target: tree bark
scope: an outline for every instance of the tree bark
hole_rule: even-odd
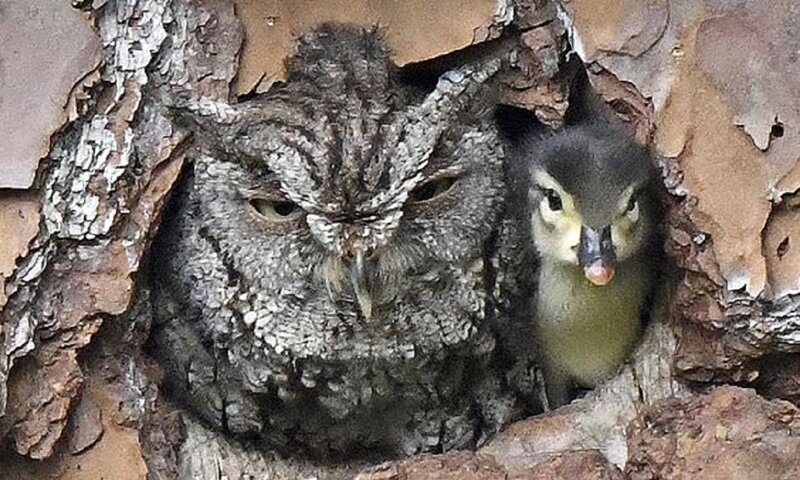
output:
[[[440,10],[415,1],[402,10],[350,0],[323,6],[313,1],[142,0],[43,2],[38,10],[28,10],[22,0],[0,0],[0,41],[27,51],[35,70],[10,53],[0,52],[0,142],[10,154],[0,157],[0,435],[7,440],[0,463],[12,478],[249,478],[475,479],[492,478],[707,478],[713,474],[733,478],[796,478],[800,470],[798,428],[800,321],[800,159],[800,59],[800,13],[790,2],[738,2],[735,7],[714,1],[538,0],[443,2]],[[204,99],[223,101],[266,90],[282,76],[282,60],[291,53],[291,34],[328,20],[385,25],[398,64],[435,72],[475,55],[511,58],[500,78],[504,104],[525,108],[554,128],[564,123],[577,58],[605,106],[655,151],[669,194],[666,249],[672,262],[658,309],[635,355],[616,377],[566,407],[513,424],[479,451],[420,456],[379,465],[352,464],[314,465],[264,452],[221,435],[186,415],[159,388],[161,371],[145,352],[150,320],[148,292],[139,280],[168,194],[179,176],[190,138],[170,120],[169,106]]]

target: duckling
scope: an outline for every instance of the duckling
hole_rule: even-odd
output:
[[[542,353],[548,407],[553,408],[568,403],[571,386],[593,387],[613,374],[627,358],[638,340],[660,264],[658,176],[646,150],[611,125],[591,124],[564,128],[551,136],[529,135],[522,138],[513,150],[525,167],[524,194],[530,238],[539,260],[536,297],[534,301],[534,330]]]

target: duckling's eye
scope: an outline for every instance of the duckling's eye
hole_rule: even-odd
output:
[[[624,213],[627,216],[632,220],[635,221],[638,219],[639,213],[639,204],[638,200],[635,195],[632,195],[628,202],[626,209]]]
[[[428,201],[450,190],[455,183],[457,179],[456,177],[442,177],[424,183],[410,192],[409,196],[412,201],[417,202],[423,202]]]
[[[261,216],[266,219],[275,222],[283,222],[295,219],[302,215],[303,211],[297,204],[287,200],[271,200],[260,197],[249,198],[249,203],[254,210]]]
[[[551,189],[545,189],[544,193],[549,209],[553,211],[562,211],[563,207],[562,201],[559,195],[555,190]]]

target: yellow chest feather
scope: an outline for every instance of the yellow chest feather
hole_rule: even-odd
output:
[[[598,287],[587,281],[578,267],[554,265],[544,263],[540,271],[539,288],[535,321],[539,341],[549,367],[569,377],[586,386],[593,386],[613,373],[630,353],[639,335],[641,324],[640,313],[652,280],[651,275],[642,264],[634,264],[618,270],[616,277],[609,285]]]

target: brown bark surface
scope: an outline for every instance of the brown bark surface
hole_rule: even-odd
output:
[[[36,2],[0,0],[0,46],[0,82],[0,345],[0,437],[6,439],[0,459],[4,478],[308,478],[414,479],[575,478],[799,478],[800,434],[796,404],[800,399],[800,207],[796,193],[800,190],[800,10],[789,0],[732,2],[680,0],[515,0],[455,2],[412,2],[402,8],[358,1],[306,2],[147,0]],[[675,265],[665,283],[664,302],[632,360],[616,377],[566,407],[513,424],[479,451],[428,455],[377,465],[312,465],[236,443],[183,415],[159,390],[160,371],[143,351],[149,327],[148,301],[137,289],[137,280],[169,192],[181,171],[187,135],[169,120],[168,106],[178,98],[235,101],[235,96],[264,91],[281,78],[282,60],[291,53],[291,35],[326,20],[385,27],[398,64],[437,71],[474,56],[506,55],[510,59],[501,75],[503,103],[532,110],[542,122],[555,127],[564,121],[576,55],[601,99],[657,152],[669,198],[667,251]]]

